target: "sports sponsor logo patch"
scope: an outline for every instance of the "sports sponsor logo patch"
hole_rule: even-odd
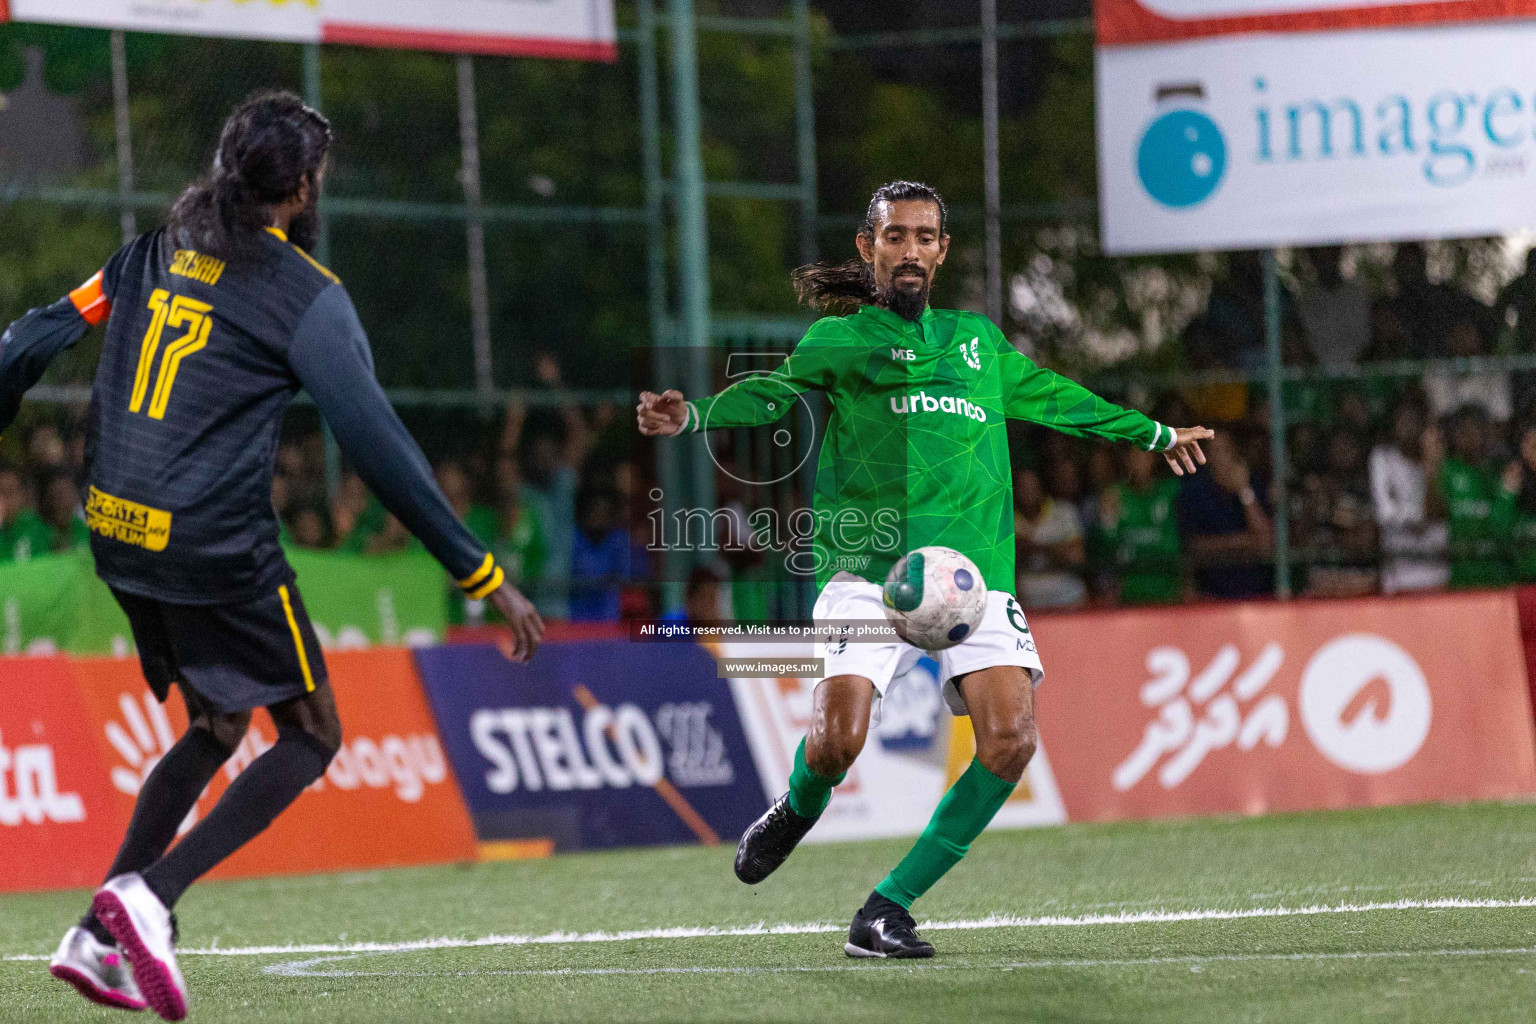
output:
[[[85,510],[88,529],[103,536],[153,552],[164,551],[167,547],[172,524],[172,513],[116,497],[91,486]]]

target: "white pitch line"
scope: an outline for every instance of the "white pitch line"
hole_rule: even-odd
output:
[[[383,942],[333,943],[191,948],[178,951],[179,956],[247,957],[298,954],[384,953],[447,949],[530,945],[567,945],[648,940],[827,934],[846,930],[847,924],[814,922],[806,923],[757,924],[737,927],[689,926],[637,930],[490,935],[476,938],[440,937],[391,943]],[[1097,914],[1032,916],[994,915],[977,919],[923,921],[921,928],[933,931],[1150,924],[1361,913],[1383,911],[1461,909],[1470,910],[1536,908],[1536,896],[1513,899],[1471,899],[1454,897],[1355,904],[1262,907],[1231,909],[1161,910]],[[47,960],[47,955],[21,954],[2,957],[4,961],[23,962]]]
[[[1508,947],[1504,948],[1298,953],[1194,955],[1170,957],[1012,961],[992,963],[977,962],[901,963],[902,970],[995,971],[1183,965],[1198,967],[1208,964],[1255,962],[1300,962],[1435,957],[1523,956],[1536,954],[1536,947]],[[416,971],[323,971],[315,968],[369,954],[355,954],[270,965],[262,969],[269,976],[330,979],[369,977],[543,977],[661,975],[730,975],[826,973],[878,969],[868,961],[831,965],[799,966],[693,966],[646,968],[563,968],[508,970]]]

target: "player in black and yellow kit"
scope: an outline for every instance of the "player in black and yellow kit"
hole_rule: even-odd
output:
[[[317,202],[331,140],[329,122],[290,93],[264,93],[242,103],[225,124],[211,176],[183,193],[164,228],[135,238],[71,296],[23,316],[0,338],[0,431],[14,419],[20,400],[54,357],[103,322],[107,331],[90,407],[85,505],[97,569],[128,615],[147,680],[161,701],[177,683],[192,725],[146,780],[117,858],[87,917],[63,939],[52,970],[93,1000],[135,1009],[147,1004],[168,1020],[186,1016],[186,991],[174,955],[172,906],[192,882],[258,834],[324,772],[342,737],[323,657],[283,551],[270,497],[279,430],[290,402],[301,388],[309,392],[365,482],[475,599],[490,599],[512,626],[515,658],[530,658],[543,633],[539,617],[486,550],[453,514],[422,455],[377,384],[366,336],[340,280],[310,257],[318,223]],[[252,709],[267,707],[280,739],[240,774],[211,813],[167,853],[181,821],[246,732]],[[122,970],[114,946],[126,955],[132,973]]]

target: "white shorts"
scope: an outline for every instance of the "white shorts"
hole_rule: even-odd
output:
[[[1034,687],[1043,680],[1043,669],[1035,639],[1013,594],[994,590],[988,592],[986,612],[978,631],[962,643],[932,655],[939,663],[944,697],[952,713],[960,717],[969,713],[954,679],[974,671],[999,666],[1018,666],[1027,669]],[[893,680],[905,674],[926,652],[905,642],[870,642],[835,638],[817,644],[824,661],[824,678],[847,674],[866,677],[874,684],[878,698],[882,698]],[[868,581],[833,580],[826,585],[814,606],[813,618],[818,627],[831,620],[885,620],[881,587]]]

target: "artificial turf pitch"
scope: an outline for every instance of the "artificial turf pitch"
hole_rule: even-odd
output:
[[[208,884],[194,888],[178,908],[185,949],[234,951],[183,955],[194,1022],[339,1022],[846,1021],[1174,1022],[1291,1021],[1536,1021],[1536,805],[1484,805],[1090,826],[986,834],[963,863],[915,908],[919,920],[976,926],[928,929],[939,958],[914,962],[854,961],[843,956],[841,931],[873,885],[908,846],[908,840],[805,846],[775,876],[754,889],[734,881],[727,849],[677,848],[566,856],[540,861]],[[32,1024],[129,1019],[83,1002],[30,957],[47,953],[88,899],[79,891],[0,898],[0,1021]],[[750,934],[614,937],[615,932],[652,933],[671,928],[746,931]],[[425,939],[471,940],[500,935],[494,943],[418,948]],[[993,914],[1025,919],[1000,926]]]

